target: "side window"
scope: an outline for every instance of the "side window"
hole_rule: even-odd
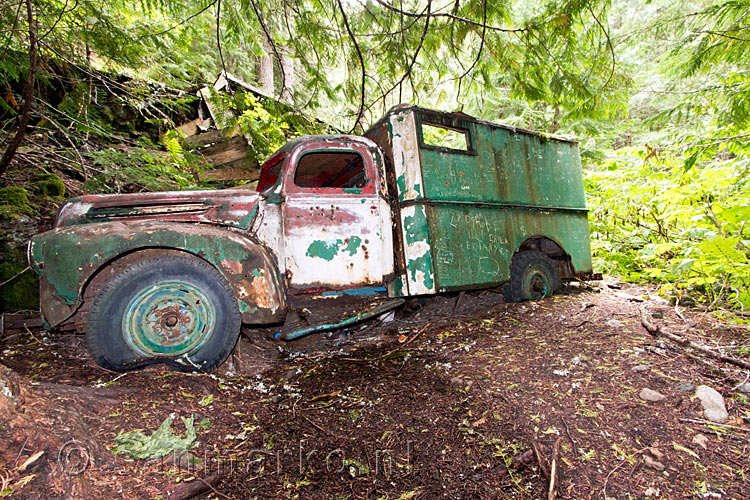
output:
[[[422,140],[424,145],[436,147],[468,152],[470,149],[469,134],[468,130],[452,128],[440,125],[422,122]]]
[[[295,173],[294,180],[295,185],[306,188],[363,188],[368,184],[363,157],[355,151],[314,151],[305,154],[299,159]]]

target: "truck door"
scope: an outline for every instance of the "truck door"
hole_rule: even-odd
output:
[[[342,140],[334,142],[322,139],[315,142],[306,142],[293,152],[284,179],[284,196],[282,210],[284,254],[287,282],[290,289],[344,289],[380,285],[383,281],[383,232],[378,195],[377,170],[368,146],[364,143]]]

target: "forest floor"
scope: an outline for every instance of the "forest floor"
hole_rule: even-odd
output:
[[[497,291],[474,292],[433,299],[416,312],[399,312],[393,321],[327,338],[318,335],[303,342],[278,345],[257,332],[244,332],[238,353],[214,375],[174,373],[157,366],[123,375],[105,371],[92,364],[82,337],[31,331],[3,341],[0,362],[31,381],[32,387],[58,394],[59,410],[64,413],[70,387],[94,395],[80,408],[96,416],[88,421],[89,445],[70,443],[33,460],[36,449],[17,438],[11,443],[18,458],[0,470],[6,493],[17,498],[189,498],[324,498],[328,499],[547,498],[551,476],[558,499],[681,498],[750,499],[750,396],[736,389],[749,373],[647,332],[641,317],[675,334],[748,361],[749,329],[718,320],[714,316],[652,298],[647,288],[600,283],[596,288],[570,287],[554,297],[533,303],[505,304]],[[117,434],[140,429],[149,434],[171,415],[177,435],[186,432],[180,417],[194,417],[199,436],[190,453],[157,460],[134,460],[111,454]],[[694,389],[704,383],[723,394],[730,418],[724,426],[707,425]],[[644,387],[661,393],[665,399],[650,403],[639,396]],[[17,466],[32,460],[22,473]]]

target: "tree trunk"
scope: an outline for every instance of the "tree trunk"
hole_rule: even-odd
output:
[[[293,102],[294,77],[295,60],[289,55],[289,51],[285,49],[282,56],[282,67],[284,86],[281,91],[281,100],[290,104],[294,103]]]
[[[18,129],[15,136],[8,146],[0,162],[0,177],[3,176],[15,154],[16,150],[23,140],[30,117],[36,71],[37,71],[37,52],[36,47],[37,43],[36,36],[35,23],[32,6],[32,0],[26,0],[27,12],[29,27],[29,66],[27,78],[23,92],[24,104]]]
[[[261,88],[270,96],[274,95],[274,70],[273,50],[269,40],[264,40],[264,47],[265,55],[260,57],[258,69],[258,77]]]

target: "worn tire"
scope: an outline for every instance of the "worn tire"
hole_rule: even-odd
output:
[[[511,268],[511,280],[503,286],[502,290],[506,302],[519,302],[527,300],[536,300],[550,296],[561,287],[561,282],[553,261],[542,252],[531,250],[517,253],[512,259]]]
[[[129,371],[150,364],[163,362],[180,371],[210,372],[223,363],[235,346],[241,329],[241,317],[233,292],[224,278],[212,265],[196,257],[165,255],[145,259],[125,268],[111,278],[96,295],[87,317],[86,334],[89,350],[96,363],[106,369],[121,372]]]

